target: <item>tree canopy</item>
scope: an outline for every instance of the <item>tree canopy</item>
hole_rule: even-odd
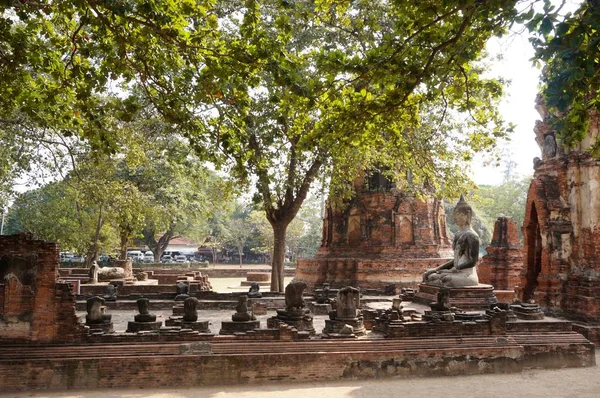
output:
[[[527,27],[534,35],[531,41],[536,51],[536,59],[545,64],[542,80],[542,94],[549,111],[549,117],[560,141],[568,147],[577,144],[588,134],[591,116],[596,115],[600,109],[600,81],[598,53],[600,53],[600,3],[595,0],[583,1],[575,12],[562,13],[566,0],[555,6],[549,0],[545,0],[543,11],[535,13],[532,8],[524,18],[530,17]],[[600,141],[596,140],[591,149],[597,156],[600,152]]]
[[[210,160],[246,185],[256,184],[256,202],[261,204],[274,231],[273,290],[282,291],[286,230],[299,210],[315,180],[327,178],[336,194],[345,195],[347,184],[359,171],[375,167],[386,171],[402,189],[454,196],[468,185],[464,170],[475,153],[489,151],[511,130],[498,114],[497,103],[502,94],[502,82],[484,75],[485,44],[490,37],[502,35],[514,21],[526,22],[540,32],[538,56],[561,69],[563,61],[553,61],[556,40],[549,35],[554,29],[568,40],[583,37],[567,44],[573,48],[594,46],[594,32],[586,32],[575,20],[553,27],[550,7],[542,17],[521,7],[517,0],[391,2],[315,0],[194,0],[149,2],[144,0],[58,0],[43,2],[11,2],[4,6],[0,19],[0,140],[12,144],[6,151],[8,162],[0,162],[0,186],[7,181],[21,150],[13,129],[26,119],[37,133],[49,129],[63,137],[83,138],[92,150],[115,154],[119,151],[123,129],[148,103],[166,126],[161,134],[186,137],[200,160]],[[573,70],[569,82],[596,84],[587,65],[591,56],[577,61],[586,65],[580,72]],[[564,98],[549,104],[573,112],[568,122],[577,123],[585,116]],[[585,23],[594,24],[595,1],[581,15]],[[142,186],[129,179],[129,189],[145,192]],[[123,230],[136,220],[128,217],[122,223]],[[553,87],[550,72],[548,88]]]

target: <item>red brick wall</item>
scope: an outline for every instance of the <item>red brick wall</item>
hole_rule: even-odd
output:
[[[15,341],[47,342],[70,341],[81,339],[82,327],[78,323],[75,311],[75,298],[68,284],[57,283],[59,256],[59,249],[56,244],[35,240],[24,234],[9,236],[0,236],[0,275],[5,282],[0,290],[3,294],[0,316],[0,342]],[[4,276],[8,276],[6,282]]]
[[[171,351],[180,349],[177,345],[163,346],[163,351],[157,355],[155,345],[122,345],[116,358],[114,347],[90,346],[84,354],[67,352],[67,357],[52,356],[51,349],[41,354],[29,356],[27,360],[0,360],[0,384],[6,390],[96,388],[152,388],[172,386],[183,387],[202,385],[223,385],[277,382],[305,382],[311,380],[335,380],[345,378],[359,378],[433,376],[446,376],[519,371],[533,362],[538,366],[594,366],[594,346],[575,333],[539,334],[520,338],[523,342],[517,343],[511,335],[499,340],[495,337],[453,337],[434,339],[413,339],[370,342],[351,341],[327,342],[283,342],[275,344],[266,342],[202,345],[213,354],[180,354]],[[107,358],[106,350],[114,354]]]
[[[408,287],[414,287],[421,281],[423,272],[428,268],[439,265],[452,257],[451,244],[447,235],[444,212],[440,201],[436,199],[417,200],[395,190],[387,191],[365,191],[361,178],[354,182],[357,193],[354,198],[339,209],[328,207],[323,226],[323,240],[314,259],[299,259],[296,271],[295,280],[307,283],[309,289],[326,281],[336,287],[351,285],[363,288],[382,290],[386,286],[392,284]]]
[[[523,229],[524,239],[524,267],[517,290],[521,299],[533,299],[548,311],[579,320],[600,322],[600,163],[587,150],[599,133],[597,116],[593,115],[588,136],[576,147],[567,150],[554,143],[555,132],[543,121],[536,126],[536,139],[542,150],[542,159],[536,161],[534,178],[529,188]],[[537,105],[543,118],[547,115],[542,103]]]
[[[447,236],[444,219],[444,213],[439,200],[433,199],[419,200],[405,197],[400,191],[377,191],[375,192],[359,192],[354,199],[339,209],[329,208],[324,222],[325,238],[319,251],[320,255],[341,256],[349,256],[358,255],[362,257],[369,256],[395,258],[427,258],[451,255],[451,244]]]
[[[513,290],[520,282],[520,277],[523,270],[523,262],[522,245],[520,244],[517,224],[514,219],[505,217],[499,217],[495,223],[493,238],[491,244],[486,249],[487,254],[483,256],[478,266],[478,274],[480,283],[493,285],[495,289],[502,290]]]

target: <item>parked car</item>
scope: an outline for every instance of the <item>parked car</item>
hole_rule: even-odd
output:
[[[172,263],[173,261],[173,259],[171,255],[165,255],[161,257],[161,263]]]
[[[128,250],[127,253],[127,257],[132,259],[135,262],[142,262],[144,259],[144,253],[138,250]]]
[[[186,256],[180,254],[175,256],[174,261],[177,263],[182,263],[189,262]]]
[[[63,262],[71,262],[71,261],[74,256],[72,253],[68,252],[61,252],[60,255],[60,261]]]
[[[84,263],[85,261],[85,256],[78,255],[74,255],[70,260],[70,262],[75,263]]]
[[[116,257],[109,255],[103,254],[98,257],[98,265],[101,267],[113,264],[115,263]]]
[[[147,251],[144,255],[143,258],[143,262],[146,263],[152,263],[156,260],[154,260],[154,255],[151,251]]]

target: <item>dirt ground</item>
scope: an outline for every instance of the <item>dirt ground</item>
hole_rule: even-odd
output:
[[[556,370],[546,370],[532,369],[521,373],[480,375],[460,377],[447,377],[403,379],[397,378],[370,380],[346,380],[331,382],[307,382],[303,384],[285,384],[251,385],[220,387],[203,387],[180,389],[175,388],[126,390],[124,389],[82,390],[47,392],[36,391],[7,394],[0,393],[0,397],[25,397],[102,398],[111,397],[124,398],[255,398],[321,398],[342,397],[355,398],[396,397],[490,398],[525,397],[541,397],[545,398],[560,397],[595,398],[600,397],[600,369],[596,366],[587,368],[572,368]],[[600,364],[600,354],[596,353],[596,361]]]

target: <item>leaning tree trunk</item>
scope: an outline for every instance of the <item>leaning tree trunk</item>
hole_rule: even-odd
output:
[[[161,236],[157,241],[155,238],[155,230],[143,229],[144,243],[149,247],[153,254],[155,263],[160,263],[160,259],[163,253],[166,249],[171,239],[173,239],[173,232],[169,231]]]
[[[99,243],[101,229],[104,221],[102,211],[102,205],[99,210],[99,213],[93,241],[88,251],[87,259],[86,260],[86,265],[88,269],[93,263],[93,262],[97,261],[99,249]]]
[[[271,288],[271,292],[284,292],[284,266],[286,247],[286,232],[288,224],[280,221],[272,224],[274,235],[274,241],[272,261]]]
[[[125,231],[121,231],[120,236],[120,260],[126,260],[127,258],[127,246],[129,238],[129,234]]]

